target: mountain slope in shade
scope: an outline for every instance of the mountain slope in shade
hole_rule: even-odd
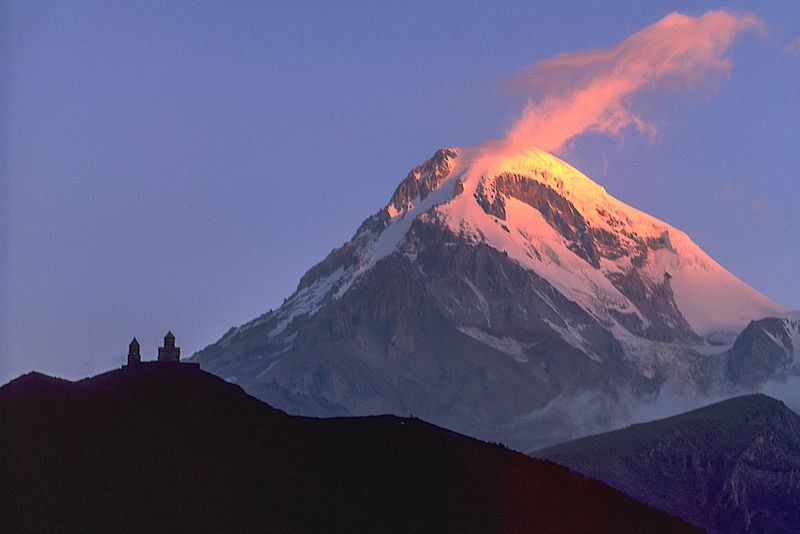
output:
[[[800,531],[800,417],[778,400],[759,394],[731,399],[677,416],[564,443],[531,453],[536,457],[549,459],[589,476],[599,479],[650,505],[677,515],[714,533],[764,532],[791,533]]]
[[[751,387],[773,377],[782,380],[792,375],[800,374],[798,367],[800,360],[800,312],[792,312],[776,317],[770,317],[751,322],[736,339],[733,345],[727,354],[727,372],[731,381],[746,387]]]
[[[526,449],[574,437],[573,430],[541,425],[536,414],[555,400],[594,391],[613,399],[623,395],[652,396],[669,380],[702,392],[731,385],[725,371],[727,347],[710,343],[744,328],[748,321],[786,311],[724,270],[682,232],[609,196],[604,189],[564,162],[539,150],[509,151],[500,143],[486,143],[472,147],[440,150],[431,159],[410,171],[386,206],[364,221],[352,239],[307,272],[281,307],[226,333],[219,341],[191,357],[204,368],[241,385],[252,394],[290,413],[313,415],[414,414],[460,432]]]
[[[0,388],[0,491],[0,529],[5,532],[503,532],[699,532],[683,522],[633,500],[603,484],[569,472],[565,468],[450,432],[418,420],[390,416],[322,420],[288,416],[249,396],[239,388],[187,364],[147,363],[72,383],[31,372]]]

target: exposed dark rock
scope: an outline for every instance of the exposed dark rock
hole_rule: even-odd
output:
[[[426,198],[429,193],[437,189],[448,175],[450,171],[450,161],[458,155],[456,149],[444,148],[437,151],[432,158],[424,163],[420,169],[420,183],[419,187],[420,195],[422,199]]]
[[[444,148],[438,150],[431,159],[411,170],[405,179],[399,185],[392,196],[390,203],[399,212],[407,210],[411,205],[414,198],[419,197],[424,200],[429,193],[437,189],[450,172],[450,160],[456,157],[457,150]]]
[[[657,240],[648,243],[637,235],[627,235],[629,241],[624,245],[616,235],[604,229],[590,227],[574,205],[553,189],[529,177],[506,173],[496,177],[492,183],[495,190],[486,191],[483,184],[478,189],[476,199],[485,212],[502,220],[506,219],[504,198],[513,197],[540,211],[545,220],[568,241],[570,250],[596,268],[600,267],[600,258],[612,260],[629,255],[634,268],[644,266],[648,256],[648,248],[671,248],[666,232]],[[615,312],[621,324],[637,335],[657,341],[685,341],[698,342],[698,338],[676,306],[668,277],[660,284],[651,284],[635,269],[627,273],[611,273],[606,275],[619,291],[631,300],[650,323],[646,329],[637,316]],[[612,226],[615,220],[600,209],[599,214],[607,218]]]
[[[279,408],[309,415],[411,413],[470,435],[498,439],[517,447],[530,444],[530,429],[511,424],[559,395],[589,389],[613,393],[622,388],[651,393],[661,382],[643,378],[626,358],[618,342],[597,320],[536,275],[489,246],[467,240],[429,215],[414,221],[402,251],[382,259],[343,296],[320,309],[313,317],[301,317],[277,338],[268,335],[278,324],[274,318],[223,345],[210,346],[196,355],[202,367],[226,377],[234,375],[247,390]],[[577,331],[585,345],[572,346],[557,329]],[[225,362],[224,354],[248,354]]]
[[[459,178],[454,185],[453,198],[454,198],[462,194],[464,190],[463,182]]]
[[[669,280],[666,276],[661,284],[654,284],[644,279],[635,269],[627,274],[609,273],[607,277],[617,289],[627,297],[651,323],[645,329],[637,317],[621,317],[621,314],[616,315],[626,322],[619,321],[633,333],[642,337],[658,341],[672,341],[699,342],[700,338],[695,334],[676,306]]]
[[[784,375],[791,370],[794,363],[794,353],[797,348],[793,346],[790,330],[800,331],[800,321],[781,318],[766,318],[755,321],[751,321],[736,339],[728,354],[728,376],[733,383],[748,387],[762,383],[766,380]]]
[[[570,241],[579,241],[579,234],[586,231],[586,223],[583,217],[568,200],[551,188],[537,181],[521,175],[505,173],[498,176],[494,180],[498,194],[513,197],[531,206],[541,212],[546,221]]]
[[[419,175],[418,168],[414,168],[399,185],[392,196],[390,203],[399,212],[407,210],[411,205],[411,201],[419,195],[419,188],[418,179]]]

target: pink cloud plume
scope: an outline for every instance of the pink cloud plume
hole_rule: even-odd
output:
[[[788,51],[795,53],[800,54],[800,37],[798,37],[790,43],[787,47]]]
[[[535,146],[547,151],[559,151],[567,140],[583,132],[592,131],[615,134],[631,126],[646,134],[656,134],[657,128],[638,114],[631,105],[631,98],[643,89],[656,87],[667,88],[695,86],[716,73],[728,74],[732,65],[726,53],[736,36],[746,29],[764,29],[761,20],[753,14],[709,11],[701,16],[695,17],[674,13],[632,35],[611,48],[565,53],[530,65],[514,82],[514,86],[530,95],[531,99],[520,117],[507,134],[506,142],[516,148]]]

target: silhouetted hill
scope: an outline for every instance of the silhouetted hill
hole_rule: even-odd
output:
[[[453,433],[415,419],[384,416],[362,418],[314,419],[289,416],[245,394],[240,388],[190,365],[145,363],[73,383],[31,372],[0,388],[0,435],[2,504],[0,532],[254,532],[321,532],[692,532],[694,528],[631,499],[601,483],[570,472],[565,468]]]
[[[800,417],[779,401],[761,394],[734,398],[676,416],[564,443],[532,453],[536,457],[550,459],[583,474],[601,480],[650,505],[677,515],[714,533],[800,533]]]

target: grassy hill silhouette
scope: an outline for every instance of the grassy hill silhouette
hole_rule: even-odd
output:
[[[60,531],[169,532],[315,532],[319,531],[384,532],[699,532],[681,521],[635,501],[597,481],[573,473],[560,466],[451,432],[416,419],[390,416],[320,419],[289,416],[246,394],[239,388],[191,365],[153,362],[124,368],[72,383],[33,372],[0,387],[0,447],[2,454],[0,531],[9,532]]]

